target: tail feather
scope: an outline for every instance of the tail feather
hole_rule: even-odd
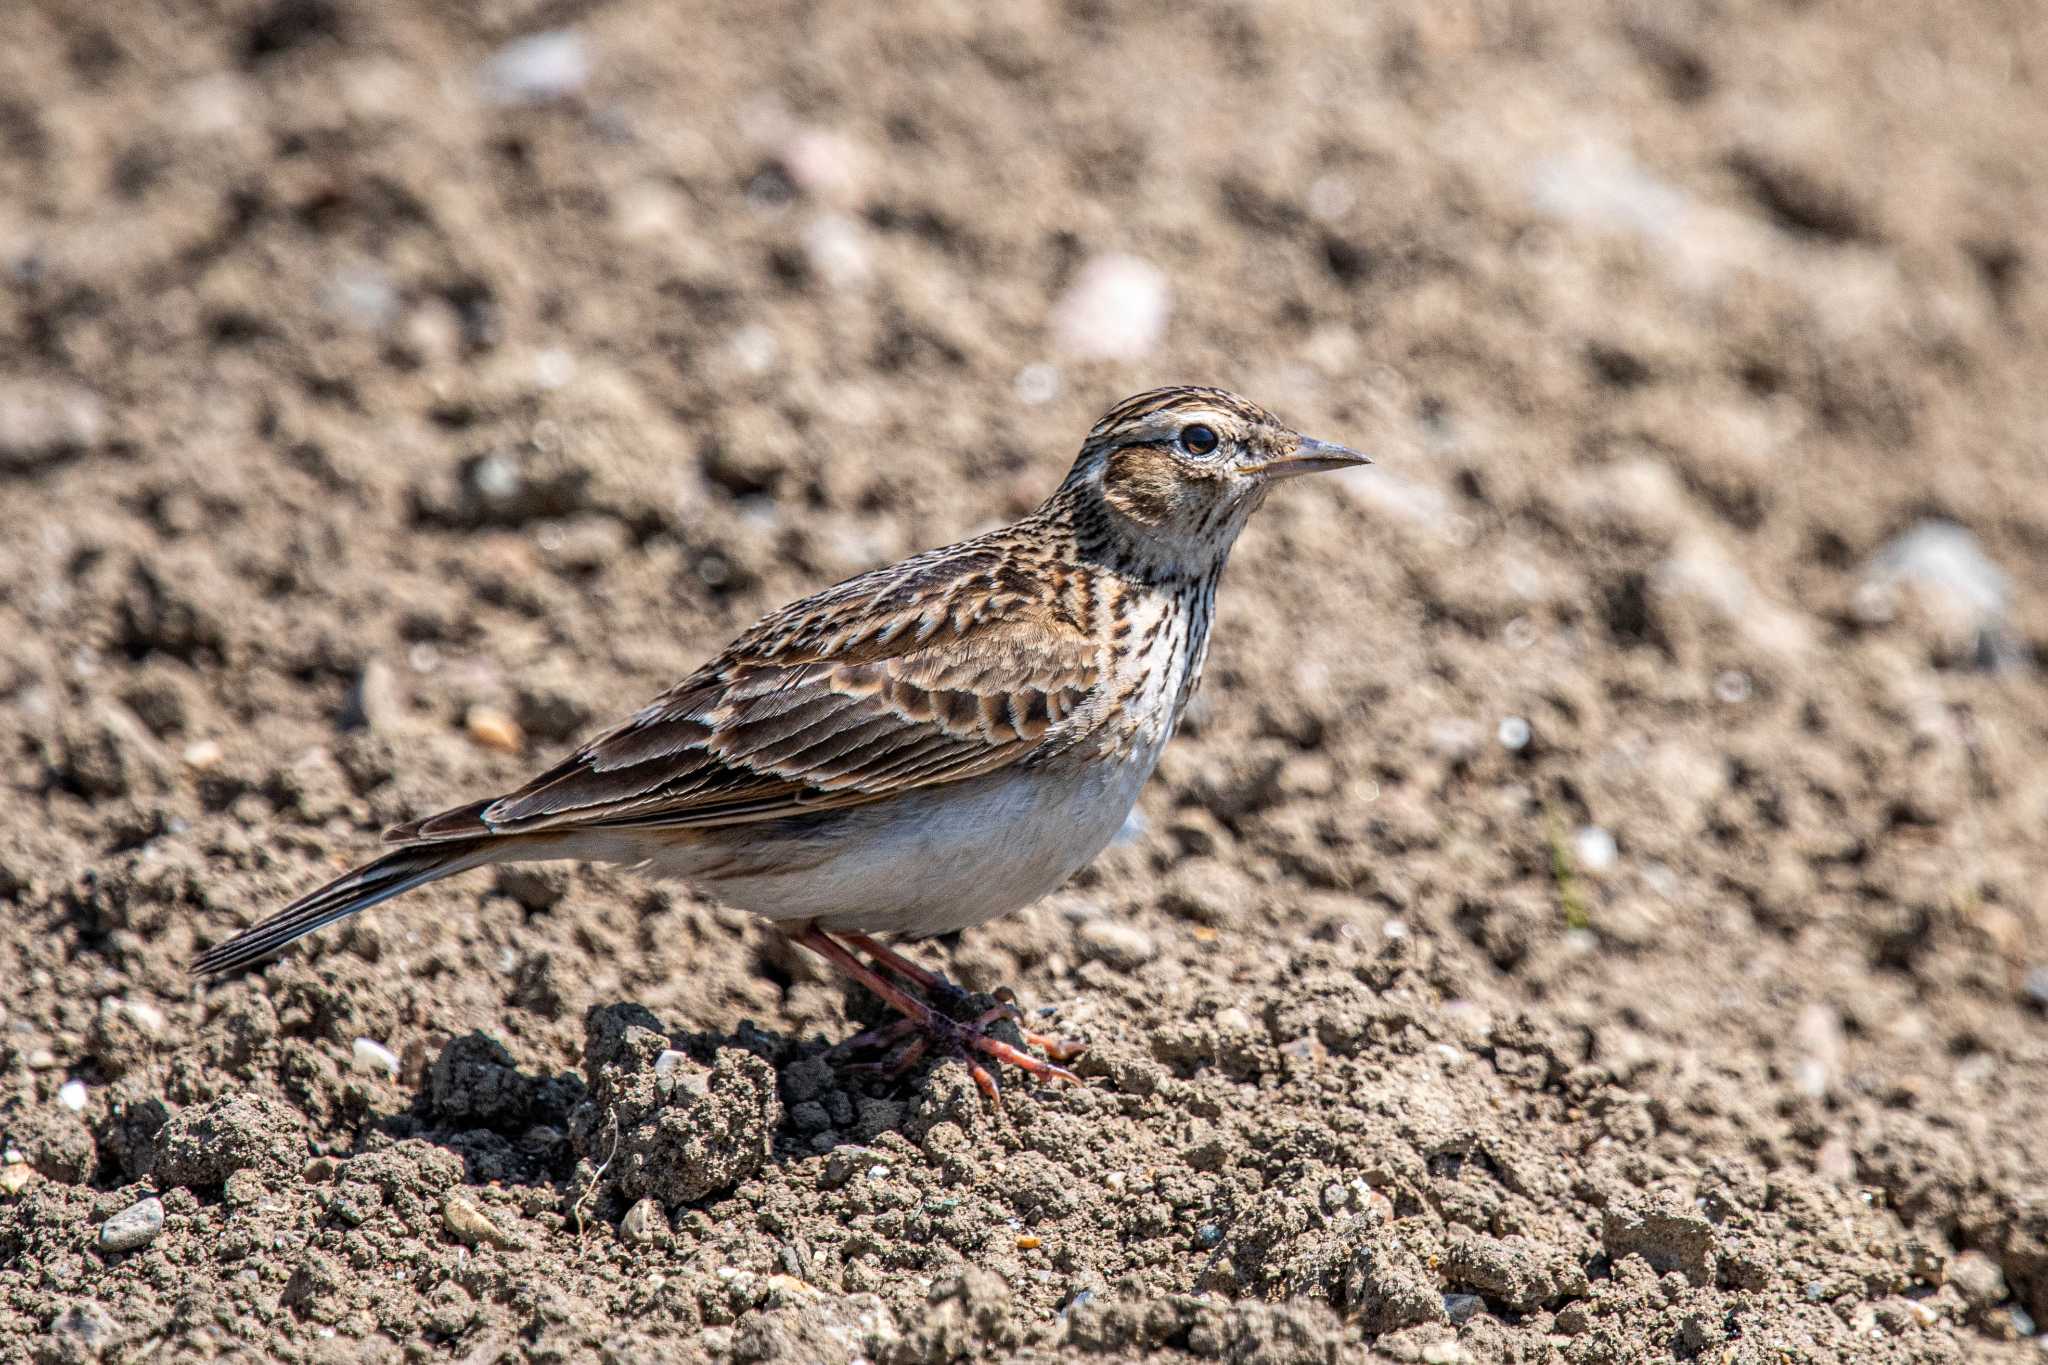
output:
[[[345,874],[294,901],[270,917],[201,953],[190,967],[194,975],[207,976],[234,970],[268,957],[303,936],[428,883],[495,860],[499,852],[480,839],[461,843],[449,842],[396,850]]]

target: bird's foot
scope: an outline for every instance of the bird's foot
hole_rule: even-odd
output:
[[[904,1017],[855,1036],[833,1050],[849,1051],[875,1047],[897,1048],[888,1058],[864,1066],[893,1077],[912,1067],[936,1044],[965,1063],[978,1087],[993,1101],[1000,1101],[1000,1084],[982,1059],[1011,1064],[1029,1075],[1079,1084],[1081,1079],[1061,1064],[1083,1054],[1086,1045],[1024,1029],[1022,1010],[1006,991],[997,1004],[969,1020],[955,1014],[971,997],[958,986],[865,935],[846,935],[847,943],[869,954],[877,964],[922,994],[914,994],[864,963],[847,947],[814,926],[792,937],[881,998]],[[987,1031],[1000,1019],[1015,1024],[1025,1043],[1045,1053],[1048,1060],[1033,1055]]]

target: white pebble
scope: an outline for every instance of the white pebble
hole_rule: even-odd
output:
[[[1157,949],[1149,935],[1135,926],[1113,918],[1105,917],[1084,921],[1076,931],[1077,946],[1084,957],[1102,961],[1112,968],[1127,971],[1137,969],[1156,956]]]
[[[1717,699],[1725,704],[1736,705],[1748,700],[1752,693],[1752,684],[1747,674],[1739,670],[1729,669],[1716,674],[1713,684],[1713,692]]]
[[[1573,850],[1578,866],[1589,873],[1600,873],[1611,869],[1617,860],[1618,850],[1616,840],[1610,832],[1599,826],[1591,825],[1578,828],[1573,837]]]
[[[575,357],[564,348],[550,347],[542,350],[533,358],[534,383],[543,390],[556,390],[565,386],[573,379],[576,368]]]
[[[1478,752],[1482,742],[1482,733],[1476,725],[1461,719],[1445,719],[1434,723],[1427,734],[1427,746],[1432,754],[1452,762],[1462,762],[1468,760]]]
[[[57,1095],[57,1101],[59,1105],[75,1113],[81,1112],[86,1108],[88,1101],[87,1087],[82,1080],[72,1079],[66,1081],[60,1088]]]
[[[1135,256],[1113,253],[1099,256],[1088,262],[1054,308],[1053,327],[1062,351],[1088,359],[1135,360],[1149,356],[1162,342],[1171,310],[1171,288],[1165,273],[1151,263]]]
[[[586,42],[580,34],[569,30],[553,30],[532,34],[504,45],[485,63],[481,78],[486,99],[501,106],[538,104],[576,94],[589,79],[591,63]]]
[[[1930,520],[1920,522],[1884,546],[1867,567],[1852,608],[1861,619],[1880,625],[1894,617],[1902,590],[1909,591],[1921,607],[1938,638],[1951,649],[1973,648],[1979,663],[1989,668],[2012,662],[2018,648],[2007,633],[2006,618],[2012,595],[2011,581],[1969,530],[1948,521]]]
[[[1059,392],[1061,380],[1060,372],[1055,366],[1045,363],[1035,363],[1023,367],[1015,377],[1014,388],[1019,400],[1027,404],[1038,405],[1051,401]]]
[[[868,157],[860,144],[836,132],[823,129],[799,129],[779,146],[778,158],[792,185],[807,194],[829,203],[850,204],[859,199]]]
[[[400,1067],[400,1060],[396,1053],[379,1041],[359,1036],[352,1043],[352,1061],[356,1070],[367,1072],[382,1072],[390,1077],[396,1077]]]
[[[1939,520],[1924,520],[1888,543],[1874,557],[1867,578],[1876,582],[1905,580],[1953,594],[1964,607],[1985,619],[1996,619],[2004,614],[2012,594],[2008,576],[1990,559],[1975,536],[1962,526]]]
[[[486,500],[493,503],[507,503],[516,496],[521,486],[519,466],[511,456],[501,452],[487,455],[471,469],[470,478],[473,489]]]
[[[1356,195],[1348,177],[1334,173],[1328,173],[1317,178],[1309,185],[1306,196],[1307,207],[1311,215],[1321,221],[1330,222],[1340,219],[1356,205]]]
[[[27,470],[72,451],[90,448],[97,443],[106,424],[104,401],[82,387],[16,380],[0,383],[0,470]]]
[[[193,742],[185,747],[181,756],[184,763],[196,771],[206,771],[219,765],[225,757],[223,746],[215,740],[203,739]]]
[[[747,376],[759,376],[768,372],[779,357],[779,345],[771,331],[758,324],[750,324],[737,331],[728,342],[728,351],[737,367]]]
[[[397,317],[402,303],[399,292],[388,274],[375,266],[344,266],[330,276],[323,290],[323,301],[327,309],[365,330],[374,331],[385,327]]]
[[[1682,190],[1659,178],[1631,158],[1626,151],[1599,143],[1587,143],[1569,152],[1536,160],[1527,171],[1527,189],[1538,207],[1560,219],[1597,228],[1635,232],[1651,239],[1671,236],[1683,226],[1691,211],[1691,201]]]
[[[849,287],[865,281],[871,273],[871,263],[863,230],[853,219],[838,213],[824,213],[809,221],[803,232],[803,246],[810,268],[827,284],[836,287]]]
[[[1254,1021],[1247,1011],[1238,1006],[1229,1006],[1218,1011],[1214,1017],[1214,1024],[1219,1031],[1230,1033],[1251,1033],[1254,1028]]]
[[[148,1244],[162,1231],[164,1224],[164,1208],[160,1198],[150,1197],[114,1215],[101,1225],[98,1235],[98,1246],[105,1252],[122,1252],[133,1250]]]
[[[1499,722],[1496,733],[1498,741],[1504,748],[1512,752],[1518,752],[1527,747],[1532,737],[1532,730],[1529,722],[1521,716],[1507,716]]]

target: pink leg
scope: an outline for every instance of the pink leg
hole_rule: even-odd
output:
[[[1065,1067],[1037,1058],[985,1033],[983,1024],[962,1023],[936,1010],[876,972],[837,941],[813,925],[790,935],[791,940],[818,954],[837,969],[875,994],[928,1036],[946,1043],[964,1056],[970,1050],[1013,1065],[1031,1075],[1079,1083],[1079,1078]],[[978,1061],[968,1058],[973,1079],[993,1099],[999,1099],[999,1089],[993,1076]]]
[[[964,998],[966,993],[942,975],[927,968],[866,934],[849,933],[841,936],[847,945],[866,954],[881,966],[920,986],[929,994]],[[995,1018],[1007,1017],[1017,1025],[1027,1044],[1037,1048],[1056,1062],[1072,1061],[1086,1052],[1086,1044],[1032,1031],[1026,1024],[1023,1012],[1012,999],[1005,998],[1001,1007],[988,1013],[976,1025],[984,1027]],[[998,994],[1007,998],[1007,988]]]

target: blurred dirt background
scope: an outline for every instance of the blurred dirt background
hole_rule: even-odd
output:
[[[27,0],[0,14],[0,1348],[5,1359],[982,1360],[1084,1356],[1262,1361],[2037,1360],[2048,1335],[2048,9],[2026,0],[1917,7],[1828,1],[903,5]],[[1006,983],[1092,1047],[1082,1091],[1011,1086],[993,1112],[952,1063],[887,1082],[826,1057],[867,1009],[738,915],[625,874],[561,868],[444,882],[236,980],[193,986],[186,958],[374,848],[381,825],[504,784],[677,677],[761,611],[834,579],[1022,513],[1056,483],[1092,418],[1126,392],[1173,381],[1226,384],[1381,464],[1276,496],[1236,553],[1204,694],[1123,840],[1059,897],[926,953],[979,990]]]

